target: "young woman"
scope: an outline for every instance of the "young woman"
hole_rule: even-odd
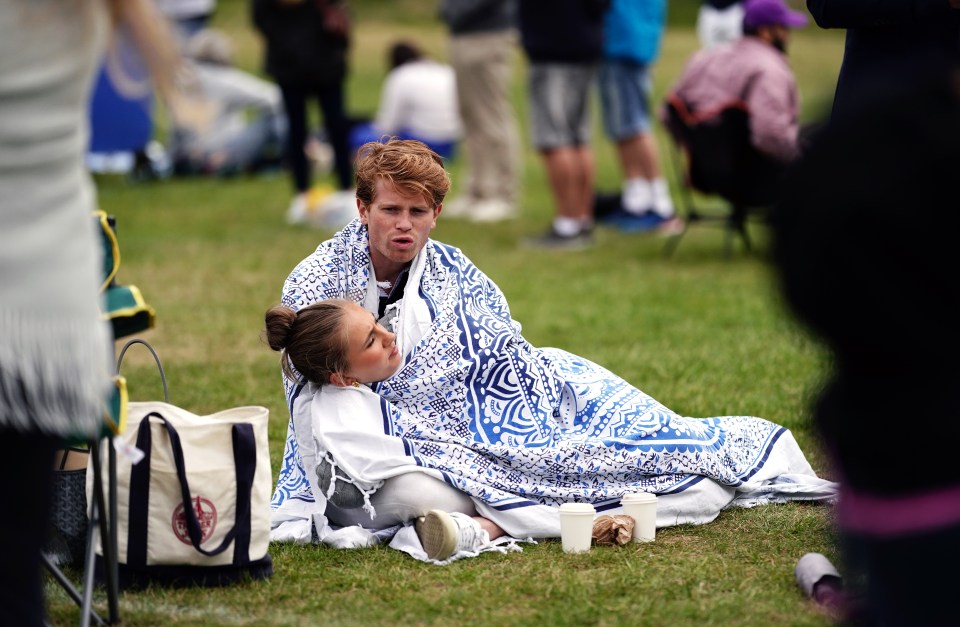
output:
[[[353,302],[341,299],[330,299],[296,311],[284,306],[273,307],[265,313],[266,337],[271,348],[282,353],[281,366],[285,375],[293,379],[304,379],[318,386],[328,385],[343,388],[353,388],[353,393],[360,393],[360,387],[386,379],[396,372],[402,361],[396,342],[396,335],[380,325],[372,315]],[[474,552],[505,532],[485,517],[471,516],[477,512],[469,500],[458,494],[449,502],[443,500],[439,504],[464,510],[448,512],[430,508],[436,501],[423,501],[423,487],[429,493],[446,492],[444,484],[434,485],[434,480],[424,476],[393,480],[390,485],[382,485],[369,499],[371,508],[398,523],[416,519],[417,534],[429,558],[443,561],[459,551]],[[320,462],[317,473],[321,486],[328,485],[328,515],[334,523],[343,526],[353,524],[358,516],[363,523],[364,513],[355,510],[363,509],[365,495],[350,478],[337,477],[334,464]],[[323,422],[314,425],[315,438],[324,439]],[[337,515],[342,509],[347,516]]]

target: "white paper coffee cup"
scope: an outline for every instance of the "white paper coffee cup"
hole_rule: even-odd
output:
[[[642,492],[623,494],[621,501],[624,514],[632,517],[635,522],[632,538],[632,542],[651,542],[655,540],[656,524],[656,496],[650,493]]]
[[[560,506],[561,541],[564,552],[573,553],[588,551],[591,546],[593,525],[595,514],[595,508],[590,503],[565,503]]]

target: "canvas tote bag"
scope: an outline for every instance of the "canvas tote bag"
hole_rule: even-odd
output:
[[[115,441],[118,451],[116,462],[118,568],[121,589],[149,584],[222,586],[245,578],[268,578],[272,573],[272,562],[268,552],[270,520],[271,472],[267,439],[268,409],[257,406],[236,407],[202,417],[165,402],[129,402],[126,430]],[[102,550],[97,536],[97,560],[102,567]],[[107,456],[103,455],[103,477],[108,477]],[[88,472],[88,499],[93,486]]]

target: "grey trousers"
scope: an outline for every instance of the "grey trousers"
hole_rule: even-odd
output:
[[[476,514],[476,509],[471,499],[464,493],[442,481],[420,472],[410,472],[387,480],[370,498],[376,514],[374,519],[362,508],[362,503],[340,500],[341,504],[349,507],[338,507],[333,501],[328,501],[325,513],[331,525],[339,526],[361,525],[368,529],[386,528],[398,524],[405,523],[425,514],[432,509],[439,509],[448,512],[461,512],[472,516]]]

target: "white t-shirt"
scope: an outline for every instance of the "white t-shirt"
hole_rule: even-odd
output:
[[[461,132],[461,123],[459,115],[454,70],[449,66],[426,58],[405,63],[391,71],[385,80],[379,109],[374,125],[377,131],[386,134],[397,134],[401,132],[434,141],[452,141],[460,138]]]

